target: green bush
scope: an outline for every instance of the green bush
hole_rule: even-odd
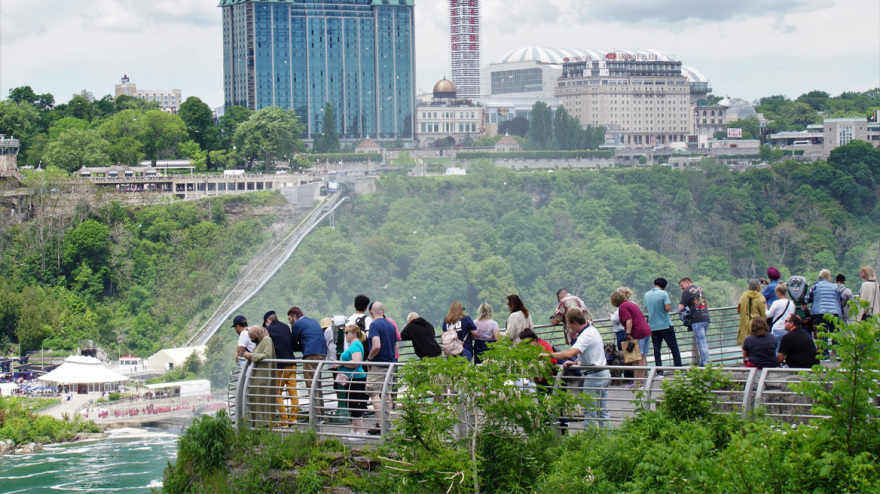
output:
[[[672,379],[664,380],[662,386],[664,393],[664,398],[658,407],[674,420],[705,420],[710,418],[717,403],[717,398],[713,391],[733,388],[733,384],[729,376],[723,372],[721,368],[710,364],[704,368],[693,366],[687,372],[677,371]]]
[[[195,420],[178,441],[178,455],[177,462],[166,469],[164,486],[166,491],[174,493],[205,492],[215,492],[225,489],[225,462],[231,446],[234,433],[231,421],[224,410],[219,410],[216,416],[205,415]]]
[[[108,395],[108,399],[110,402],[117,401],[120,399],[121,394],[117,392],[113,392]]]

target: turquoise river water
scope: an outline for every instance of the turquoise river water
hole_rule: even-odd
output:
[[[158,429],[128,429],[113,432],[107,439],[46,446],[44,450],[31,455],[11,455],[0,457],[0,493],[47,493],[70,492],[108,493],[147,493],[154,489],[161,490],[163,471],[169,461],[173,462],[176,457],[177,435]]]

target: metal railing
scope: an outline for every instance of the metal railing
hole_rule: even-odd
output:
[[[398,363],[373,363],[365,374],[366,380],[341,385],[334,380],[334,368],[343,363],[338,361],[264,360],[256,366],[248,362],[240,373],[234,370],[230,386],[229,410],[237,427],[271,428],[282,434],[292,430],[312,430],[324,437],[336,437],[356,441],[379,441],[390,431],[398,395],[405,391],[395,384],[397,374],[414,356],[409,342],[401,342],[401,357]],[[569,366],[584,375],[571,375],[560,368],[551,387],[569,392],[591,394],[595,399],[593,405],[559,417],[570,430],[618,424],[641,409],[654,409],[664,398],[662,383],[676,372],[691,372],[691,367],[613,366],[597,368]],[[802,380],[804,369],[772,368],[761,369],[729,366],[722,369],[733,383],[728,389],[714,390],[719,411],[735,411],[745,417],[759,409],[767,416],[790,422],[804,422],[812,418],[822,418],[811,414],[812,400],[791,390],[789,384]],[[712,310],[712,321],[707,337],[713,363],[741,364],[742,352],[736,341],[739,317],[733,307]],[[535,329],[537,333],[560,349],[566,348],[560,326],[542,326]],[[679,340],[683,362],[686,366],[696,354],[694,343],[690,337]],[[615,335],[607,319],[593,321],[606,343],[615,342]],[[540,399],[541,387],[526,380],[522,390]],[[265,367],[267,363],[290,368],[283,374]],[[668,349],[664,348],[663,361],[672,363]],[[437,406],[436,400],[425,400],[425,406]],[[608,369],[610,377],[594,374]],[[606,414],[592,414],[598,407]],[[306,375],[305,365],[315,368]],[[679,338],[687,333],[678,331]]]

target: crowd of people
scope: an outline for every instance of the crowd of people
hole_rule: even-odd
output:
[[[175,405],[159,406],[152,404],[147,405],[143,407],[123,408],[119,408],[111,410],[101,408],[91,409],[86,409],[82,414],[85,419],[89,419],[90,412],[94,419],[107,419],[111,417],[118,418],[145,416],[152,416],[184,410],[196,411],[196,405],[184,401]]]
[[[391,405],[388,396],[382,392],[384,376],[379,370],[399,359],[399,341],[408,340],[418,358],[440,357],[459,358],[478,364],[489,344],[503,338],[516,343],[540,345],[545,351],[541,355],[566,368],[573,365],[592,368],[587,391],[597,396],[598,409],[585,412],[587,417],[608,420],[606,400],[612,373],[602,367],[619,362],[621,351],[632,357],[627,363],[636,366],[631,387],[638,387],[652,352],[655,367],[662,367],[662,349],[665,342],[676,368],[683,364],[679,344],[670,314],[675,310],[694,339],[693,363],[705,367],[711,360],[706,336],[711,320],[705,293],[687,277],[678,280],[682,293],[675,307],[666,289],[669,281],[659,276],[638,304],[630,287],[617,288],[608,297],[615,311],[607,313],[616,333],[616,351],[608,351],[583,301],[563,288],[556,292],[557,304],[549,323],[562,326],[566,349],[557,350],[536,335],[531,313],[517,294],[507,296],[508,315],[503,330],[496,321],[490,304],[480,304],[475,321],[458,301],[453,301],[441,323],[439,340],[435,326],[415,312],[408,314],[402,330],[385,312],[383,304],[360,294],[354,300],[354,313],[343,322],[343,341],[336,341],[336,326],[330,317],[319,321],[306,316],[298,306],[287,311],[288,326],[272,310],[264,314],[260,325],[250,326],[243,315],[236,316],[232,324],[239,336],[235,360],[242,365],[246,359],[255,365],[250,382],[250,422],[257,427],[288,427],[297,421],[308,422],[308,417],[300,414],[297,372],[307,384],[314,380],[318,362],[326,360],[342,362],[331,369],[341,409],[326,411],[320,392],[311,402],[319,418],[334,415],[330,420],[351,424],[354,435],[379,434],[381,426],[364,424],[371,414],[368,403],[375,412]],[[854,298],[841,274],[833,285],[828,270],[822,270],[816,283],[801,297],[795,296],[780,279],[779,271],[772,267],[767,270],[769,280],[751,280],[737,307],[740,319],[737,344],[742,347],[744,366],[809,368],[819,363],[811,323],[816,332],[834,327],[827,321],[832,317],[848,322],[848,301]],[[858,297],[869,302],[868,308],[859,310],[858,318],[870,317],[880,299],[880,291],[872,268],[863,265],[860,275],[864,280]],[[299,370],[295,365],[280,366],[268,360],[293,360],[298,358],[306,361]],[[802,278],[793,276],[789,283],[805,288]]]

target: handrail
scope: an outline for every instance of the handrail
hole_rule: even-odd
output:
[[[391,430],[391,421],[395,413],[389,405],[404,390],[395,388],[395,377],[406,362],[385,363],[371,362],[367,376],[381,376],[380,406],[367,421],[378,425],[365,425],[364,429],[378,429],[378,435],[373,437],[358,434],[344,418],[347,413],[358,410],[350,397],[340,397],[334,386],[333,368],[340,365],[341,361],[266,359],[260,362],[296,367],[296,377],[284,379],[277,378],[275,372],[247,363],[235,394],[234,419],[236,426],[249,428],[270,427],[282,433],[301,427],[326,437],[336,437],[344,439],[381,441]],[[638,408],[649,410],[664,400],[663,381],[671,377],[670,372],[690,372],[697,367],[612,366],[602,367],[584,367],[571,365],[568,369],[586,371],[582,376],[570,376],[559,369],[552,387],[556,390],[595,394],[603,390],[607,393],[605,409],[610,413],[607,418],[573,416],[563,417],[573,424],[573,429],[602,425],[606,422],[615,424],[636,413]],[[824,417],[811,414],[811,399],[790,390],[789,384],[810,375],[811,369],[723,367],[734,386],[729,389],[714,390],[720,411],[736,411],[746,420],[754,410],[763,409],[766,415],[790,422],[799,422]],[[279,406],[288,406],[286,398],[279,404],[276,397],[286,385],[293,389],[298,399],[300,424],[293,416],[283,423],[277,410]],[[306,364],[318,365],[310,382],[304,379],[301,367]],[[268,402],[276,411],[250,415],[251,407],[256,404],[265,407]],[[595,376],[593,371],[611,370],[610,385],[603,386],[604,377]],[[645,378],[622,377],[623,371],[645,371]],[[270,377],[268,385],[251,386],[251,380],[255,377]],[[325,409],[321,410],[311,404],[323,401]]]

